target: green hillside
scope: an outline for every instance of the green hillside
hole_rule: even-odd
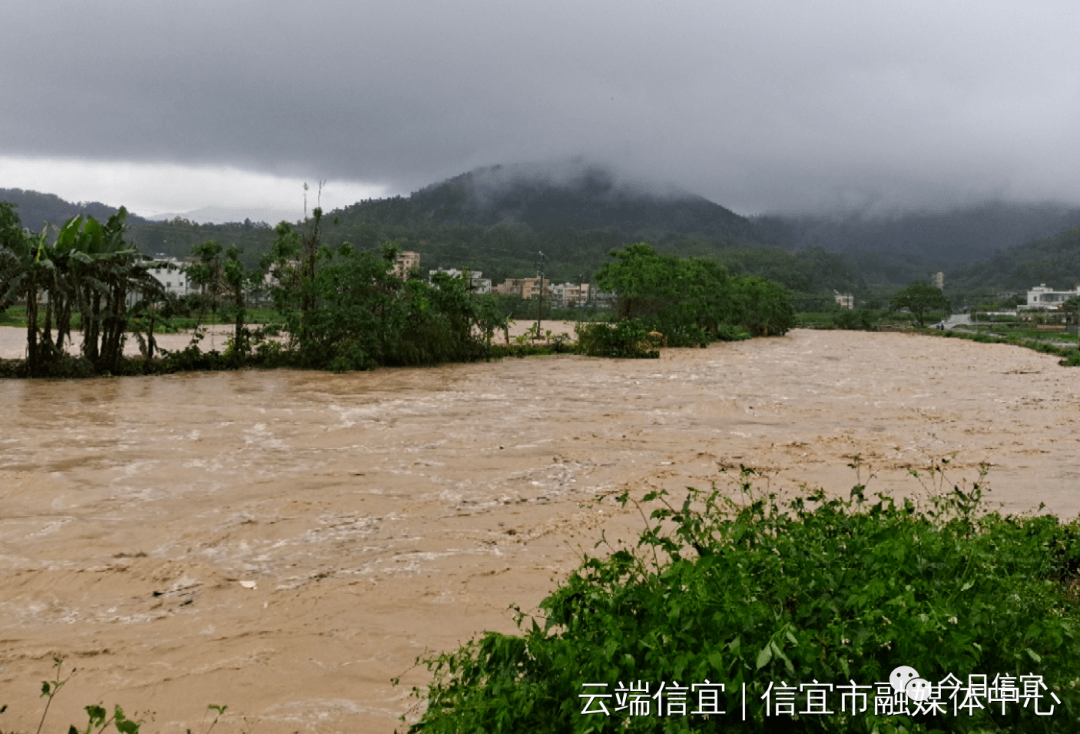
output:
[[[0,189],[0,201],[11,203],[16,206],[22,225],[38,233],[46,223],[60,226],[75,215],[92,216],[99,221],[103,222],[116,213],[119,208],[96,202],[71,203],[55,195],[14,188],[12,189]],[[149,221],[129,213],[128,219],[129,224],[140,225]]]
[[[947,274],[947,282],[951,283],[951,288],[975,292],[982,291],[1022,292],[1042,283],[1059,288],[1074,288],[1080,281],[1080,227],[1073,227],[1050,237],[1004,250],[985,260]]]
[[[1011,247],[1064,228],[1080,210],[1054,205],[1020,205],[990,204],[938,213],[910,214],[884,219],[811,215],[746,218],[694,194],[628,179],[599,166],[575,162],[549,166],[495,166],[473,170],[402,197],[366,200],[325,214],[322,241],[332,248],[348,241],[360,250],[375,251],[387,240],[420,253],[422,268],[469,268],[495,280],[536,274],[542,258],[546,275],[556,281],[589,281],[614,249],[644,240],[661,253],[715,258],[735,274],[763,276],[826,303],[832,291],[853,292],[860,303],[881,301],[881,295],[945,269],[948,292],[1024,290],[1041,282],[1072,285],[1080,279],[1075,229],[1021,247]],[[207,240],[240,247],[248,264],[253,266],[274,240],[273,226],[262,223],[199,224],[182,219],[157,222],[131,215],[128,237],[145,253],[183,258]],[[50,194],[3,188],[0,199],[13,202],[24,225],[38,231],[46,220],[56,225],[79,213],[105,221],[116,209],[100,203],[72,204]],[[963,267],[960,260],[979,261]]]

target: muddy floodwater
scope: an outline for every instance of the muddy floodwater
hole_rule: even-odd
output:
[[[513,630],[511,603],[532,609],[601,537],[629,538],[642,529],[641,517],[597,496],[709,485],[724,467],[752,466],[769,475],[773,487],[819,486],[846,494],[857,478],[847,464],[860,455],[870,490],[924,491],[908,471],[949,456],[951,480],[971,482],[988,462],[990,498],[1012,511],[1046,509],[1071,518],[1080,510],[1080,371],[1058,367],[1056,358],[1015,347],[899,334],[796,331],[786,337],[663,352],[660,360],[614,361],[567,356],[341,375],[292,371],[222,373],[76,381],[0,381],[0,704],[8,703],[0,729],[35,730],[44,703],[37,696],[57,654],[78,670],[48,712],[54,730],[85,721],[81,707],[98,702],[156,714],[148,731],[198,730],[208,703],[230,707],[215,732],[392,732],[411,704],[407,690],[428,680],[423,669],[410,669],[417,654],[450,649],[485,629]]]

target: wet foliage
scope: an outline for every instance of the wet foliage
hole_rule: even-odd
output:
[[[674,347],[703,345],[713,341],[729,339],[740,331],[756,336],[783,335],[796,324],[790,293],[777,283],[754,277],[731,276],[722,265],[704,258],[687,258],[657,253],[648,243],[638,243],[610,253],[613,259],[601,268],[596,277],[599,288],[616,292],[616,311],[621,320],[636,320],[645,330],[663,334],[667,345]]]
[[[1080,613],[1076,590],[1080,575],[1080,524],[1051,516],[1009,515],[988,511],[983,480],[964,488],[945,481],[946,460],[922,472],[912,472],[927,490],[920,499],[869,496],[861,481],[845,499],[815,489],[790,498],[758,486],[754,471],[742,469],[735,492],[689,490],[681,499],[662,491],[646,494],[638,508],[652,511],[635,547],[606,547],[601,555],[591,556],[542,603],[536,616],[518,614],[519,635],[488,633],[457,650],[424,660],[434,677],[428,690],[414,689],[424,711],[409,732],[671,732],[694,731],[779,732],[1072,732],[1080,715]],[[891,692],[890,672],[907,665],[935,687],[953,676],[966,691],[976,675],[1010,702],[987,699],[965,710],[941,688],[943,711],[921,712],[913,699]],[[725,685],[715,704],[725,714],[692,715],[697,699],[687,689],[685,714],[660,715],[659,685],[669,692],[708,682]],[[854,698],[842,709],[839,685],[870,685],[863,711]],[[826,714],[813,714],[811,696],[823,684],[834,686]],[[793,714],[774,707],[779,686],[790,693]],[[650,684],[634,710],[627,701]],[[881,695],[892,709],[878,707]],[[624,493],[617,502],[634,502]]]

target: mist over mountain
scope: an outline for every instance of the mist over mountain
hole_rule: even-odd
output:
[[[345,215],[376,219],[389,224],[421,219],[436,223],[456,222],[487,226],[523,224],[538,229],[562,228],[584,229],[615,228],[627,232],[672,232],[747,240],[758,240],[753,223],[718,204],[670,185],[660,185],[624,177],[609,168],[576,160],[561,163],[500,165],[476,169],[412,193],[411,197],[364,201],[344,210]]]
[[[178,218],[201,224],[222,224],[243,222],[247,220],[258,223],[275,224],[281,221],[293,221],[298,220],[301,212],[281,209],[271,209],[254,207],[244,208],[228,208],[216,206],[206,206],[191,211],[166,213],[147,217],[149,221],[168,221]]]
[[[754,218],[754,223],[770,240],[795,249],[818,246],[841,252],[877,252],[916,256],[938,264],[943,268],[961,267],[985,260],[1001,250],[1049,237],[1071,227],[1080,226],[1080,208],[1051,203],[1031,204],[1006,203],[997,201],[932,212],[900,212],[889,215],[866,216],[859,212],[818,215],[777,215]]]
[[[1060,289],[1071,289],[1080,284],[1080,227],[1074,227],[1057,233],[1049,237],[1002,250],[986,259],[948,273],[946,277],[953,288],[971,291],[991,291],[1020,293],[1041,284]]]
[[[1054,204],[1016,204],[993,202],[933,212],[901,212],[886,216],[857,212],[743,217],[720,205],[672,185],[660,185],[579,159],[557,163],[503,165],[480,168],[423,188],[406,197],[369,199],[326,213],[322,226],[323,241],[332,248],[344,242],[372,251],[388,240],[421,253],[423,267],[469,267],[497,279],[532,274],[542,265],[555,280],[587,280],[608,258],[608,251],[642,240],[662,251],[680,255],[714,257],[736,274],[765,276],[801,293],[889,289],[927,278],[933,271],[946,270],[948,284],[970,288],[1024,289],[1042,282],[1080,282],[1080,255],[1072,257],[1077,238],[1057,236],[1080,223],[1080,208]],[[242,248],[245,260],[253,266],[273,242],[273,227],[256,221],[215,224],[184,215],[157,222],[129,213],[129,238],[145,252],[186,258],[194,245],[210,240]],[[53,195],[15,189],[0,189],[0,200],[15,202],[21,221],[39,232],[44,222],[60,224],[79,213],[106,220],[117,208],[97,202],[69,203]],[[229,213],[213,206],[200,211],[211,221]]]

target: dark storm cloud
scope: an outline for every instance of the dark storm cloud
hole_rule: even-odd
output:
[[[1070,35],[1080,19],[1072,2],[743,2],[725,3],[543,2],[226,2],[30,2],[0,29],[0,154],[229,166],[278,175],[373,182],[402,193],[479,165],[586,157],[646,178],[673,182],[743,212],[839,204],[861,206],[929,205],[988,197],[1080,201],[1080,157],[1071,139],[1080,124],[1080,51]]]

